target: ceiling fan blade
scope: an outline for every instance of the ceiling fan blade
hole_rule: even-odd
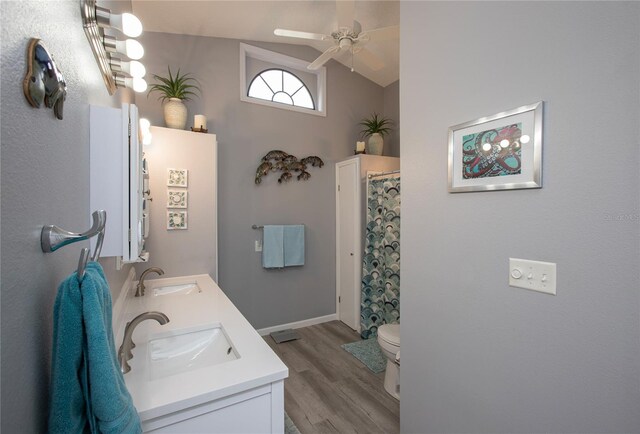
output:
[[[283,29],[274,29],[274,34],[277,36],[291,37],[296,38],[315,40],[328,40],[333,38],[328,35],[299,31]]]
[[[359,50],[355,52],[355,56],[363,63],[372,70],[375,71],[381,70],[385,65],[383,61],[375,54],[366,48],[362,47]]]
[[[336,0],[336,8],[338,27],[340,28],[345,27],[350,29],[354,26],[355,8],[355,0]]]
[[[333,46],[324,52],[316,59],[312,63],[307,66],[307,69],[311,70],[315,70],[319,69],[322,65],[339,53],[341,50],[339,46]]]
[[[359,41],[363,42],[388,40],[397,39],[399,38],[399,26],[390,26],[381,28],[369,30],[361,33],[358,38]]]

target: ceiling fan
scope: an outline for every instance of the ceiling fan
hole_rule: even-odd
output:
[[[376,54],[364,47],[368,42],[395,39],[399,38],[399,26],[392,26],[363,31],[359,22],[354,19],[355,11],[355,0],[337,0],[336,5],[338,28],[331,35],[276,28],[273,34],[280,36],[323,41],[331,41],[334,45],[324,51],[320,56],[306,67],[311,70],[316,70],[329,60],[347,52],[351,53],[352,59],[351,71],[353,72],[353,56],[357,55],[362,62],[373,71],[378,71],[386,65]]]

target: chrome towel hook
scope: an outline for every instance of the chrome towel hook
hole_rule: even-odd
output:
[[[93,219],[93,223],[91,228],[85,232],[81,233],[76,233],[68,231],[54,225],[48,225],[43,227],[41,234],[41,246],[44,253],[53,252],[66,245],[79,241],[85,240],[104,232],[106,221],[106,211],[102,210],[97,210],[92,215]],[[100,248],[102,243],[99,238]]]
[[[90,257],[92,261],[98,261],[104,240],[104,236],[106,221],[106,210],[97,210],[92,215],[93,220],[92,227],[88,230],[81,233],[76,233],[68,231],[54,225],[48,225],[43,227],[41,234],[41,247],[44,253],[53,252],[66,245],[91,238],[98,235],[96,246],[93,256],[91,257],[89,248],[82,248],[80,256],[77,271],[77,275],[80,280],[84,277],[84,272]]]

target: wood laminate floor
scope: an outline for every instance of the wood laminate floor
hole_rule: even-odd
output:
[[[276,344],[270,336],[264,336],[265,340],[289,368],[289,376],[285,381],[285,409],[302,434],[328,433],[399,433],[399,402],[386,393],[383,386],[384,372],[376,375],[349,353],[342,349],[340,345],[359,340],[358,334],[338,320],[295,330],[301,335],[299,340]]]

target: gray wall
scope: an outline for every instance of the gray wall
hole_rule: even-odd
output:
[[[401,3],[401,79],[403,206],[401,425],[403,433],[640,432],[639,200],[640,38],[640,4],[611,2]],[[537,190],[447,194],[447,127],[540,100],[545,100],[544,188]],[[558,266],[557,297],[508,287],[508,257],[555,261]]]
[[[39,237],[43,224],[55,224],[73,231],[85,230],[90,224],[89,195],[89,104],[115,106],[132,98],[128,92],[119,91],[115,97],[109,97],[82,27],[79,4],[76,0],[59,2],[4,1],[0,3],[2,24],[1,92],[2,108],[1,132],[2,152],[1,170],[2,200],[1,268],[2,412],[1,431],[9,433],[43,432],[46,428],[52,327],[52,309],[58,283],[76,268],[81,245],[67,246],[51,254],[41,252]],[[63,121],[56,120],[51,109],[36,109],[29,106],[22,92],[27,44],[31,37],[41,37],[53,55],[66,79],[68,88]],[[103,2],[105,6],[117,10],[131,9],[130,2]],[[110,275],[116,283],[124,280],[113,270]]]
[[[162,33],[146,33],[143,40],[146,51],[146,66],[149,73],[166,74],[167,65],[192,73],[201,83],[203,96],[187,103],[189,114],[188,128],[192,123],[194,114],[206,114],[209,128],[218,137],[219,177],[219,284],[255,328],[262,328],[335,313],[335,220],[334,163],[353,154],[359,130],[357,123],[371,112],[383,110],[383,89],[334,61],[327,63],[327,117],[321,117],[247,103],[239,100],[239,40],[185,36]],[[291,224],[304,223],[306,227],[306,265],[302,267],[268,271],[261,268],[261,255],[254,251],[254,241],[261,238],[261,232],[251,229],[252,224]],[[278,185],[274,174],[268,175],[258,187],[254,183],[254,176],[261,157],[273,149],[281,149],[300,157],[318,154],[326,163],[322,169],[310,168],[310,181]],[[319,55],[316,50],[306,47],[284,44],[251,43],[261,47],[310,61]],[[152,124],[163,126],[161,105],[153,94],[148,98],[140,97],[137,101],[141,114],[149,118]]]
[[[390,84],[384,88],[384,116],[390,118],[393,122],[393,130],[384,138],[384,155],[396,157],[400,157],[400,103],[399,99],[400,89],[400,80]]]

